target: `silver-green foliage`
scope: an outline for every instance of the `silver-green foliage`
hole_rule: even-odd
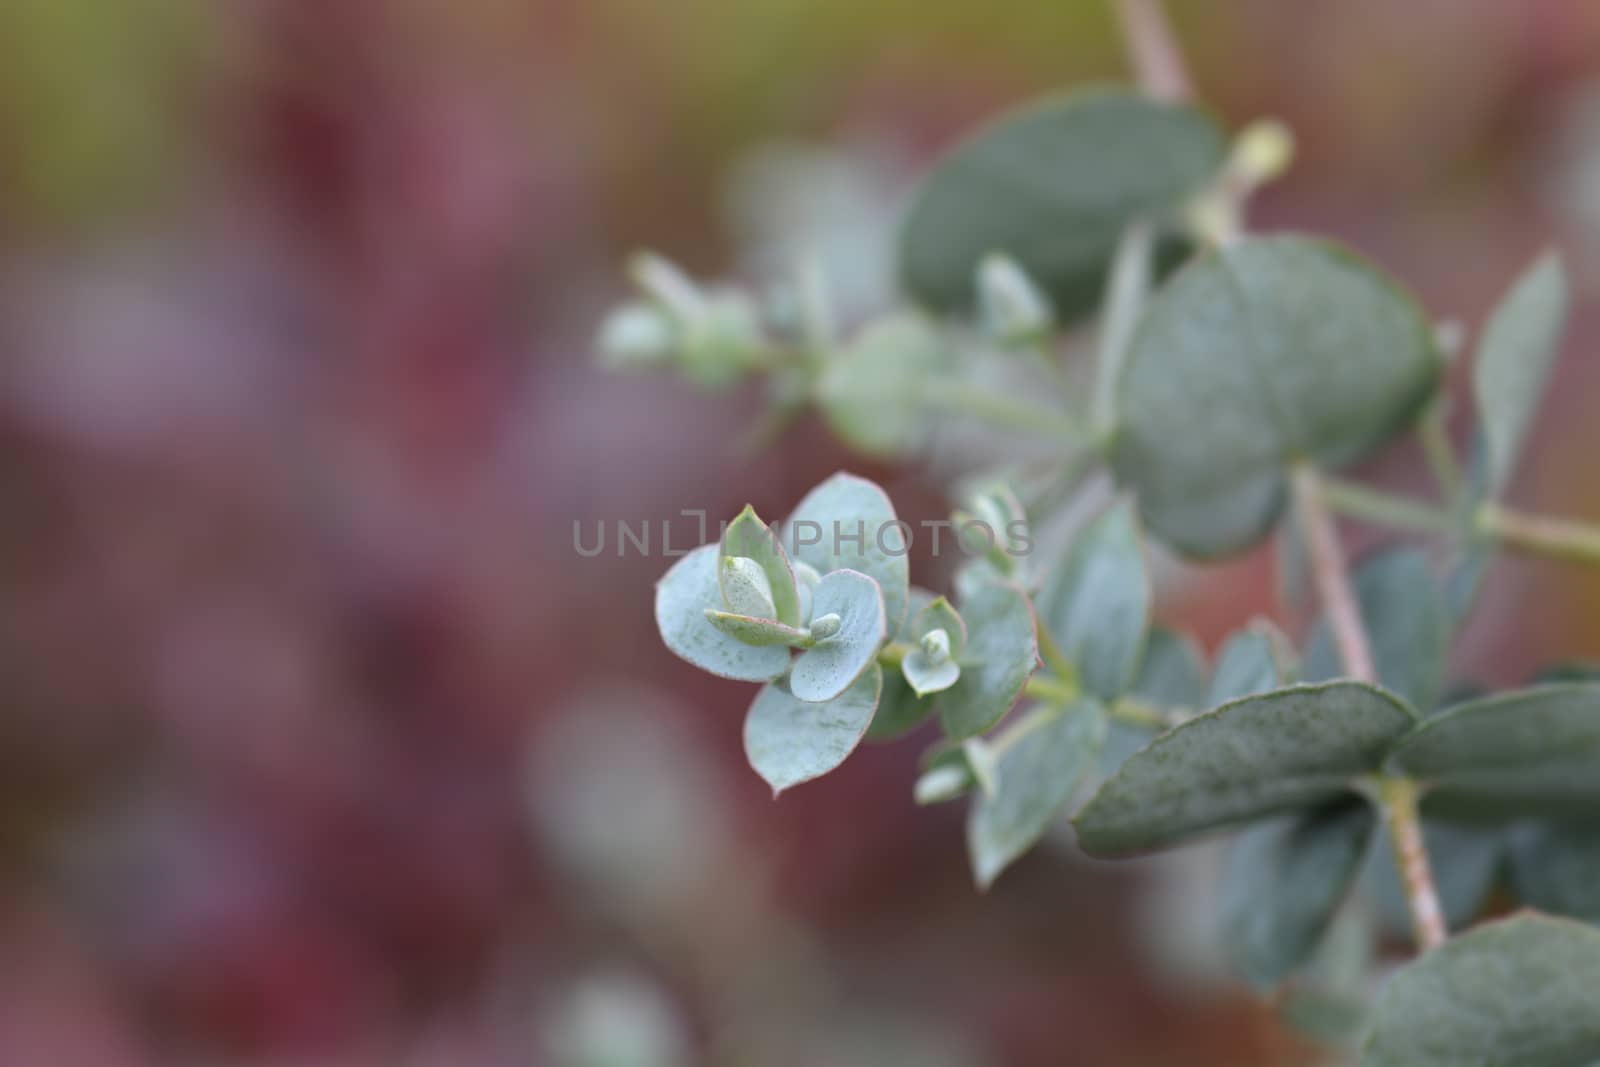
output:
[[[1600,1061],[1600,938],[1593,927],[1530,914],[1471,929],[1496,889],[1549,912],[1600,921],[1600,680],[1580,670],[1527,688],[1450,703],[1450,650],[1488,566],[1519,455],[1558,356],[1572,288],[1554,253],[1537,259],[1488,317],[1472,362],[1477,456],[1464,476],[1436,454],[1444,503],[1400,507],[1401,524],[1443,537],[1446,553],[1387,543],[1360,560],[1347,577],[1374,679],[1350,679],[1349,613],[1307,619],[1294,645],[1274,623],[1258,619],[1221,643],[1211,670],[1193,639],[1154,623],[1162,552],[1202,561],[1252,550],[1278,530],[1289,585],[1339,589],[1343,564],[1312,544],[1309,509],[1288,516],[1293,486],[1316,485],[1415,429],[1438,451],[1443,360],[1430,319],[1398,283],[1351,251],[1307,235],[1246,236],[1230,229],[1283,139],[1243,138],[1231,154],[1204,113],[1110,89],[1060,96],[1002,118],[958,146],[927,177],[902,224],[899,271],[913,301],[842,331],[811,274],[801,318],[728,287],[701,286],[655,255],[633,263],[640,294],[602,327],[600,345],[615,367],[673,367],[706,386],[766,372],[780,422],[811,402],[844,441],[874,456],[915,457],[980,421],[1039,438],[1040,448],[1010,463],[970,457],[955,526],[987,525],[991,543],[973,552],[946,529],[943,552],[965,551],[946,597],[910,584],[910,532],[880,486],[840,472],[805,495],[785,524],[769,529],[750,508],[669,569],[656,588],[655,620],[669,650],[712,675],[761,684],[744,724],[746,756],[776,793],[834,770],[862,743],[937,728],[913,795],[927,805],[969,796],[967,839],[975,879],[983,888],[1050,835],[1101,858],[1139,854],[1237,832],[1224,869],[1222,940],[1243,978],[1277,994],[1286,1018],[1331,1041],[1364,1038],[1364,1065],[1584,1067]],[[1409,963],[1371,998],[1375,931],[1408,926],[1420,905],[1388,848],[1404,823],[1430,860],[1445,926],[1465,933]],[[1057,331],[1100,303],[1108,316],[1094,368],[1058,366]],[[1420,811],[1398,811],[1395,789],[1422,797]],[[1174,247],[1200,249],[1165,279]],[[1076,529],[1062,546],[1033,532]],[[1397,509],[1365,497],[1366,518]]]

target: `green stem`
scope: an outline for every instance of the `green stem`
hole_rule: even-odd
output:
[[[1040,623],[1036,626],[1039,650],[1045,663],[1054,674],[1064,681],[1077,685],[1077,672],[1071,661],[1067,658],[1045,625]]]
[[[969,415],[1004,429],[1018,430],[1052,438],[1078,448],[1084,448],[1091,444],[1089,436],[1081,427],[1059,411],[1016,400],[1008,396],[965,383],[936,381],[924,383],[921,396],[926,404],[949,412]]]
[[[1509,510],[1493,503],[1485,503],[1476,515],[1477,528],[1492,536],[1507,548],[1538,555],[1584,563],[1600,563],[1600,527],[1575,521],[1525,514]]]
[[[1111,716],[1131,725],[1160,732],[1169,729],[1180,721],[1179,717],[1161,709],[1132,698],[1121,698],[1110,707]]]
[[[1504,548],[1529,555],[1581,563],[1600,564],[1600,526],[1572,520],[1528,514],[1508,509],[1492,502],[1484,504],[1466,525],[1444,509],[1427,503],[1353,483],[1322,478],[1322,494],[1328,506],[1335,512],[1373,523],[1420,532],[1447,534],[1475,533],[1490,538]]]
[[[1155,232],[1149,222],[1140,220],[1123,229],[1114,257],[1103,310],[1096,379],[1092,403],[1092,425],[1096,436],[1103,440],[1109,437],[1115,426],[1118,388],[1132,335],[1149,289]]]
[[[1416,782],[1407,778],[1382,778],[1377,785],[1378,798],[1389,834],[1397,869],[1400,873],[1412,918],[1417,944],[1424,952],[1438,947],[1447,940],[1448,932],[1434,882],[1421,828],[1418,806],[1419,791]]]
[[[1447,510],[1414,499],[1369,488],[1360,484],[1323,477],[1321,481],[1321,493],[1327,505],[1336,512],[1373,523],[1428,533],[1454,534],[1460,532],[1460,524]]]
[[[1463,475],[1445,425],[1445,409],[1442,400],[1436,400],[1425,412],[1419,426],[1418,435],[1427,461],[1443,498],[1453,505],[1458,500],[1464,485]]]
[[[1081,695],[1080,690],[1076,683],[1046,675],[1035,674],[1028,679],[1024,691],[1026,696],[1052,704],[1064,705],[1072,703]]]

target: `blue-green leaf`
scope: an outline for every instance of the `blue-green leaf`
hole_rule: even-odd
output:
[[[705,616],[720,631],[746,644],[753,645],[782,645],[798,647],[808,638],[805,632],[783,624],[771,618],[760,618],[708,609]]]
[[[794,558],[811,566],[823,575],[844,568],[856,570],[875,580],[881,588],[889,632],[896,632],[905,618],[909,592],[909,540],[906,526],[900,523],[888,497],[874,482],[840,471],[807,493],[784,527],[784,539]],[[824,613],[819,606],[813,605],[813,616]]]
[[[1029,714],[1035,717],[1017,722],[1020,734],[999,756],[994,793],[976,795],[968,812],[967,842],[975,878],[980,888],[987,888],[1008,865],[1027,851],[1043,836],[1094,764],[1105,738],[1106,716],[1102,705],[1084,698],[1065,708],[1040,707]]]
[[[1483,490],[1490,496],[1498,496],[1514,470],[1519,452],[1559,353],[1570,297],[1566,273],[1558,255],[1547,251],[1520,276],[1491,314],[1478,347],[1473,376],[1474,393],[1480,416],[1485,465]]]
[[[1119,426],[1111,452],[1118,481],[1136,490],[1142,514],[1151,531],[1188,556],[1217,557],[1242,551],[1265,536],[1284,508],[1290,464],[1304,459],[1332,469],[1357,460],[1410,424],[1435,392],[1443,366],[1431,328],[1413,300],[1375,268],[1335,245],[1297,236],[1245,239],[1206,256],[1180,271],[1149,303],[1132,341],[1119,394]]]
[[[960,660],[961,674],[955,685],[939,694],[936,701],[943,729],[952,738],[967,738],[984,732],[996,724],[1016,702],[1038,662],[1037,639],[1032,608],[1022,590],[1009,582],[994,581],[972,584],[961,601],[961,614],[968,627],[967,646]]]
[[[1262,988],[1275,986],[1309,959],[1327,931],[1361,867],[1378,820],[1371,806],[1359,797],[1347,796],[1312,810],[1253,826],[1238,838],[1228,853],[1222,892],[1224,940],[1229,955],[1247,980]]]
[[[1361,1061],[1363,1067],[1585,1067],[1600,1060],[1600,1011],[1596,1010],[1596,990],[1600,990],[1600,931],[1580,923],[1528,913],[1477,927],[1407,965],[1385,987]]]
[[[1144,658],[1131,695],[1160,709],[1194,711],[1205,707],[1206,669],[1203,654],[1193,638],[1156,625],[1148,634]],[[1102,752],[1099,769],[1102,776],[1109,777],[1134,753],[1145,746],[1159,731],[1112,719]]]
[[[1158,738],[1130,759],[1105,783],[1075,819],[1082,847],[1092,855],[1115,856],[1154,850],[1261,818],[1323,804],[1353,791],[1359,780],[1379,770],[1390,748],[1416,724],[1416,713],[1391,693],[1358,682],[1347,681],[1315,686],[1296,686],[1239,700],[1191,719]]]
[[[815,702],[832,700],[851,686],[873,662],[886,637],[883,601],[878,584],[871,578],[854,570],[842,569],[825,574],[814,591],[813,624],[824,615],[837,615],[840,621],[837,631],[797,657],[790,672],[789,689],[797,699]]]
[[[1124,226],[1140,217],[1165,221],[1206,184],[1221,163],[1224,147],[1219,129],[1201,113],[1122,90],[1089,90],[1056,97],[999,118],[962,143],[933,169],[911,206],[901,235],[900,266],[905,286],[916,300],[941,311],[970,307],[975,297],[974,277],[981,259],[993,252],[1006,252],[1048,293],[1061,319],[1077,318],[1098,303],[1107,267]]]
[[[883,672],[875,663],[842,694],[826,703],[803,701],[793,696],[782,680],[765,686],[750,707],[744,726],[744,746],[748,762],[777,793],[837,768],[859,744],[873,716],[879,696]]]
[[[1397,769],[1430,785],[1425,810],[1447,817],[1507,820],[1520,814],[1591,815],[1600,806],[1600,683],[1570,683],[1541,686],[1461,704],[1430,719],[1397,747],[1391,761]]]
[[[1121,499],[1079,532],[1064,563],[1038,600],[1041,622],[1077,670],[1088,693],[1108,702],[1127,692],[1134,683],[1143,654],[1153,592],[1145,564],[1138,520],[1131,501]]]
[[[656,585],[655,618],[664,643],[675,655],[717,676],[744,681],[768,681],[781,675],[789,668],[790,650],[779,645],[757,646],[748,644],[718,629],[706,616],[707,610],[720,611],[723,606],[717,575],[718,546],[713,544],[699,547],[681,558]]]
[[[726,567],[727,559],[744,558],[753,560],[765,576],[775,613],[772,617],[790,627],[803,626],[806,620],[802,618],[795,576],[779,535],[770,529],[759,517],[751,506],[747,505],[724,529],[720,544],[719,565]]]

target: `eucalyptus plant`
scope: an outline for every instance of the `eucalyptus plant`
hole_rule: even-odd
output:
[[[946,594],[910,584],[910,528],[877,485],[844,472],[827,479],[770,527],[749,507],[669,570],[656,587],[655,618],[667,647],[706,672],[760,685],[743,726],[746,756],[776,793],[834,770],[864,741],[891,740],[936,721],[915,801],[968,803],[967,843],[977,884],[987,886],[1069,813],[1078,849],[1097,858],[1136,856],[1232,833],[1218,922],[1239,975],[1273,997],[1288,1018],[1377,1067],[1583,1067],[1600,1062],[1600,724],[1600,671],[1570,664],[1509,692],[1482,692],[1446,675],[1448,655],[1497,550],[1600,564],[1600,527],[1520,512],[1506,500],[1567,320],[1570,286],[1558,255],[1540,255],[1489,314],[1472,346],[1472,445],[1458,459],[1442,382],[1455,346],[1400,283],[1355,253],[1319,236],[1245,232],[1248,197],[1288,165],[1293,145],[1281,125],[1256,122],[1231,139],[1194,105],[1154,4],[1122,4],[1142,89],[1084,89],[1044,99],[981,128],[933,167],[905,215],[898,245],[905,305],[846,330],[832,309],[826,279],[807,266],[766,294],[697,284],[659,255],[633,261],[639,296],[605,321],[599,347],[612,365],[670,367],[707,386],[766,375],[779,420],[813,404],[844,440],[874,457],[915,457],[953,421],[988,421],[1044,447],[967,482],[947,531],[964,553]],[[1193,640],[1154,621],[1148,539],[1190,561],[1233,557],[1276,535],[1285,603],[1314,590],[1320,609],[1299,646],[1262,619],[1229,638],[1210,667]],[[1403,496],[1347,480],[1342,471],[1408,435],[1419,439],[1438,486],[1428,498]],[[996,355],[1025,362],[1062,390],[1003,391],[974,369]],[[1340,541],[1339,515],[1394,530],[1399,536],[1351,568]],[[1391,973],[1373,950],[1380,927],[1410,926],[1418,954]],[[1094,327],[1091,373],[1061,360],[1062,344]],[[1035,533],[1093,509],[1059,553]]]

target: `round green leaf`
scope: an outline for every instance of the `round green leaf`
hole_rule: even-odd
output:
[[[717,676],[744,681],[768,681],[781,675],[789,668],[789,649],[777,645],[757,646],[748,644],[722,631],[707,618],[706,611],[720,611],[723,607],[717,573],[719,549],[715,544],[698,547],[679,560],[656,585],[655,618],[664,643],[675,655]]]
[[[752,704],[744,724],[744,746],[748,762],[773,789],[775,795],[794,785],[820,776],[838,767],[858,745],[872,719],[881,690],[882,671],[875,664],[838,697],[821,703],[797,700],[782,681],[764,686]]]
[[[995,791],[974,796],[967,824],[968,851],[978,887],[986,889],[1005,868],[1031,848],[1044,835],[1095,763],[1106,736],[1107,719],[1103,706],[1091,699],[1082,699],[1065,708],[1040,708],[1031,713],[1038,718],[1025,722],[1026,730],[999,758]]]
[[[1377,823],[1376,814],[1364,799],[1348,795],[1311,811],[1263,823],[1242,833],[1228,853],[1222,894],[1224,943],[1231,958],[1248,981],[1260,988],[1273,987],[1309,960],[1331,925],[1361,866]]]
[[[1600,805],[1600,683],[1569,683],[1542,686],[1461,704],[1430,719],[1395,748],[1393,767],[1429,785],[1424,810],[1447,817],[1505,820],[1521,814],[1591,815]]]
[[[967,646],[960,659],[961,675],[955,684],[936,697],[941,723],[947,735],[954,738],[967,738],[984,732],[994,726],[1017,701],[1029,677],[1038,666],[1037,637],[1032,607],[1021,589],[1007,581],[975,582],[964,595],[960,612],[968,627]]]
[[[758,517],[752,506],[748,505],[724,530],[720,545],[721,562],[731,558],[746,558],[756,562],[766,577],[777,620],[791,627],[803,626],[806,620],[801,616],[796,577],[781,543],[781,538]]]
[[[1075,819],[1081,846],[1093,856],[1117,856],[1168,847],[1198,836],[1264,817],[1327,803],[1354,789],[1358,780],[1379,770],[1392,746],[1416,724],[1416,713],[1392,694],[1360,682],[1346,681],[1316,686],[1296,686],[1239,700],[1195,717],[1160,736],[1131,758],[1105,783]]]
[[[1118,392],[1119,425],[1111,457],[1118,480],[1137,491],[1141,511],[1150,529],[1185,555],[1214,558],[1244,550],[1266,534],[1284,507],[1288,466],[1302,458],[1332,469],[1360,458],[1412,421],[1436,389],[1442,366],[1431,328],[1412,299],[1369,264],[1333,244],[1292,236],[1245,240],[1209,254],[1182,269],[1149,304],[1136,330]]]
[[[1168,219],[1209,181],[1220,165],[1224,149],[1222,134],[1206,116],[1188,107],[1164,104],[1124,90],[1087,90],[1056,97],[1002,117],[982,129],[940,161],[919,190],[901,233],[900,262],[903,281],[915,300],[940,311],[972,307],[976,295],[974,282],[979,262],[992,252],[1006,252],[1048,293],[1061,319],[1077,318],[1098,304],[1107,267],[1124,226],[1138,218]]]
[[[1385,987],[1361,1061],[1365,1067],[1586,1067],[1600,1060],[1600,1011],[1596,1010],[1596,991],[1600,989],[1600,931],[1581,923],[1527,913],[1475,928],[1402,968]]]
[[[1380,682],[1421,710],[1435,707],[1443,684],[1452,626],[1442,591],[1435,581],[1426,554],[1412,545],[1374,552],[1357,566],[1352,579],[1359,610],[1366,627]],[[1308,681],[1327,680],[1345,675],[1326,617],[1319,619],[1307,643],[1301,676]]]
[[[1522,274],[1492,312],[1477,350],[1473,378],[1474,395],[1480,415],[1484,464],[1482,489],[1489,495],[1498,495],[1514,470],[1518,453],[1536,412],[1545,384],[1558,358],[1570,298],[1568,281],[1560,257],[1547,251]]]
[[[871,323],[846,347],[830,356],[816,387],[816,398],[830,427],[848,445],[870,455],[895,458],[915,453],[925,445],[934,423],[924,399],[924,386],[942,375],[952,364],[950,349],[936,328],[922,316],[903,312]]]
[[[851,686],[873,662],[886,636],[883,599],[877,583],[869,577],[856,571],[846,569],[833,571],[823,576],[814,592],[814,615],[838,614],[841,625],[836,633],[802,653],[794,662],[789,679],[789,689],[797,699],[815,702],[832,700]]]
[[[897,518],[892,504],[882,489],[868,480],[841,471],[817,486],[804,497],[784,527],[785,542],[793,558],[810,566],[823,575],[842,568],[854,569],[875,580],[881,588],[888,630],[896,632],[905,618],[909,594],[908,532]],[[824,614],[824,609],[814,604],[813,615]]]
[[[1143,654],[1152,596],[1151,583],[1145,566],[1138,520],[1131,501],[1120,500],[1086,526],[1076,536],[1066,560],[1039,598],[1040,619],[1079,674],[1088,692],[1109,702],[1124,694],[1134,682]]]

